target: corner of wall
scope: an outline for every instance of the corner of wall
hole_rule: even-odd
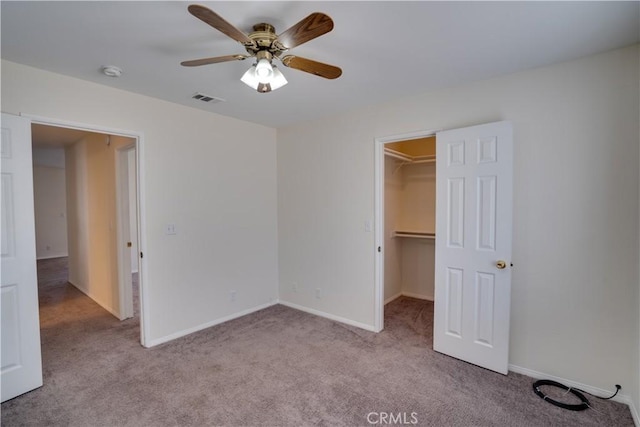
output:
[[[640,227],[639,225],[637,246],[638,256],[638,263],[636,266],[636,273],[638,281],[636,292],[636,340],[637,338],[636,347],[634,373],[636,378],[635,385],[635,395],[632,395],[632,399],[630,407],[636,426],[640,426],[640,416],[638,412],[640,408]],[[636,50],[638,70],[638,92],[640,95],[640,44],[636,44]],[[638,105],[638,143],[640,147],[640,105]],[[639,204],[638,209],[639,215],[638,222],[640,226],[640,192],[639,190],[638,200]],[[640,182],[640,172],[637,180]],[[638,161],[640,166],[640,155]]]
[[[96,295],[90,291],[77,284],[69,278],[68,282],[78,290],[90,298],[104,309],[120,320],[125,320],[121,316],[118,307],[112,307],[106,304]]]

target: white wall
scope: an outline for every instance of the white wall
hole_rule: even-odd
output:
[[[401,196],[401,214],[398,222],[398,226],[407,231],[429,232],[435,232],[435,224],[436,172],[435,163],[416,163],[403,166],[403,184]]]
[[[435,240],[429,239],[402,238],[402,280],[402,294],[406,296],[433,301],[434,297],[435,257]]]
[[[513,271],[510,364],[608,389],[616,382],[632,390],[638,344],[637,319],[638,258],[639,130],[638,46],[552,66],[408,98],[278,130],[278,192],[280,295],[287,302],[372,326],[374,322],[374,235],[365,231],[362,222],[372,219],[374,208],[374,138],[422,130],[454,128],[500,120],[512,121],[515,133]],[[303,292],[288,292],[290,282],[304,283]],[[314,288],[323,289],[323,299],[316,299],[311,295]]]
[[[36,253],[37,259],[43,259],[68,256],[67,240],[66,196],[65,179],[64,148],[44,149],[33,148],[34,207],[36,231]]]
[[[410,297],[433,300],[434,294],[435,240],[393,237],[393,231],[435,232],[435,163],[426,163],[406,164],[399,168],[398,161],[385,156],[385,242],[384,263],[385,267],[384,296],[386,302],[402,294]]]
[[[403,186],[401,196],[401,214],[398,228],[403,230],[423,232],[435,232],[436,169],[434,163],[419,163],[403,166]],[[435,252],[435,240],[402,238],[402,293],[408,296],[434,301]]]
[[[638,308],[636,313],[636,317],[633,323],[636,327],[635,335],[638,340],[638,345],[636,345],[635,350],[632,354],[633,358],[636,362],[631,377],[631,378],[636,380],[632,381],[630,393],[635,411],[635,419],[636,425],[640,425],[640,398],[640,270],[638,271],[639,281],[639,285],[636,291],[636,303]],[[639,133],[639,146],[640,144],[640,111],[639,113],[638,121]],[[640,88],[640,68],[639,66],[638,75],[638,84]],[[638,241],[639,253],[640,251],[640,231],[639,229]],[[640,269],[640,252],[636,268]],[[638,61],[640,64],[640,49],[638,49],[637,56]]]
[[[86,164],[86,144],[75,144],[65,148],[66,164],[66,204],[68,220],[68,251],[71,265],[69,269],[68,278],[69,282],[76,285],[79,289],[83,288],[81,284],[89,282],[88,271],[81,265],[74,265],[83,254],[87,254],[89,250],[88,232],[81,232],[89,229],[87,210],[88,211],[86,195],[87,191]]]
[[[144,219],[146,243],[141,249],[144,253],[142,272],[147,307],[145,324],[147,344],[156,344],[172,337],[273,302],[277,297],[277,242],[275,130],[241,121],[9,62],[2,60],[2,112],[15,114],[24,113],[75,122],[138,132],[143,135],[142,175],[146,212]],[[169,236],[164,234],[166,223],[176,224],[178,234]],[[229,293],[232,289],[237,292],[236,301],[231,303]]]
[[[119,318],[123,317],[121,312],[118,281],[117,248],[116,184],[115,169],[116,148],[134,143],[132,138],[111,136],[107,145],[107,135],[93,133],[66,148],[67,178],[67,209],[69,213],[69,282],[86,294],[104,308]]]
[[[60,169],[65,169],[65,151],[63,147],[46,148],[38,147],[34,147],[32,150],[32,160],[34,166],[41,166],[52,167]]]

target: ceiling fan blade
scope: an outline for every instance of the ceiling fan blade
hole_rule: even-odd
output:
[[[278,36],[278,40],[285,48],[289,49],[300,45],[329,32],[333,29],[334,24],[331,18],[327,15],[322,13],[316,12],[308,16]]]
[[[338,67],[304,58],[291,55],[287,55],[281,59],[283,64],[288,67],[296,69],[319,76],[329,79],[334,79],[340,77],[343,71]]]
[[[238,29],[211,10],[203,6],[193,4],[188,6],[188,11],[194,16],[235,40],[243,44],[248,45],[254,44],[253,40],[251,39],[244,33]]]
[[[214,57],[185,61],[181,62],[181,65],[189,67],[205,65],[211,64],[231,61],[236,60],[243,60],[249,57],[245,55],[235,54],[237,55],[230,55]]]

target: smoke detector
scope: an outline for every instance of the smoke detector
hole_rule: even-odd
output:
[[[107,76],[116,78],[121,76],[122,74],[122,69],[118,67],[109,65],[102,67],[102,73]]]

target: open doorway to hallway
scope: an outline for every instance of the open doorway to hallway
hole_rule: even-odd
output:
[[[36,239],[38,266],[44,282],[60,284],[61,274],[68,276],[61,284],[73,286],[121,321],[139,314],[138,281],[137,183],[136,139],[127,137],[33,123],[32,129]]]

